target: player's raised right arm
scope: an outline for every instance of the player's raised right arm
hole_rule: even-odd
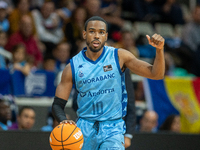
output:
[[[53,104],[52,105],[52,112],[54,116],[58,122],[69,123],[75,124],[76,123],[71,120],[67,120],[64,110],[66,104],[70,94],[72,87],[73,83],[72,78],[72,73],[70,64],[68,64],[63,71],[61,79],[61,81],[57,87],[56,90],[56,92]]]

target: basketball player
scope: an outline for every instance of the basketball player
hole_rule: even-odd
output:
[[[87,46],[84,49],[71,59],[69,64],[65,68],[62,75],[61,81],[57,87],[52,109],[54,115],[59,122],[75,124],[72,120],[67,120],[64,112],[64,108],[66,104],[70,94],[72,86],[74,83],[78,93],[77,99],[78,107],[77,114],[79,118],[76,125],[81,129],[84,137],[84,142],[82,150],[124,150],[124,142],[125,124],[122,117],[126,115],[127,95],[124,80],[124,72],[127,67],[133,72],[144,77],[152,79],[163,79],[165,67],[163,47],[164,45],[164,38],[158,34],[154,34],[151,38],[148,35],[146,36],[150,44],[156,48],[156,56],[153,65],[137,59],[133,54],[126,50],[122,49],[117,49],[113,47],[104,46],[108,36],[107,29],[107,24],[105,20],[97,16],[93,16],[86,21],[85,25],[85,29],[83,32],[83,37],[86,41]]]

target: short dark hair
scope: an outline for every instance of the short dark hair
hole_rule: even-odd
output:
[[[85,31],[86,31],[88,23],[88,22],[98,20],[96,21],[101,21],[105,23],[106,25],[106,33],[108,29],[108,25],[106,21],[102,18],[98,16],[94,16],[90,18],[85,22]]]
[[[21,107],[19,111],[18,116],[21,116],[22,112],[26,109],[30,109],[34,111],[35,113],[35,109],[31,106],[25,106]]]
[[[56,61],[55,57],[51,54],[48,54],[44,56],[43,61],[44,62],[46,62],[48,60],[52,60]]]
[[[173,114],[168,116],[160,127],[160,130],[170,131],[171,129],[172,124],[176,116],[180,116],[179,115]]]

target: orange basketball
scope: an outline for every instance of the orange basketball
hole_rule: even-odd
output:
[[[54,128],[50,135],[49,139],[50,145],[52,149],[53,150],[80,150],[82,148],[84,139],[81,131],[78,127],[72,124],[66,123],[64,124],[60,124]]]

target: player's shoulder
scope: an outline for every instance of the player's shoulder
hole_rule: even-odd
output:
[[[118,57],[121,59],[125,59],[123,60],[127,59],[134,58],[136,57],[129,51],[125,49],[121,48],[119,48],[118,51]]]
[[[115,50],[117,48],[110,46],[104,46],[104,49],[107,50]]]
[[[67,74],[71,73],[71,65],[73,64],[69,63],[68,63],[64,69],[63,72],[63,74]]]
[[[104,46],[106,50],[111,50],[115,51],[116,50],[121,52],[128,51],[126,49],[113,47],[114,46]]]
[[[119,47],[118,52],[119,57],[121,55],[125,55],[131,53],[127,50],[122,48],[120,48]]]
[[[118,53],[121,53],[124,54],[122,53],[127,54],[132,53],[130,51],[122,48],[119,48],[118,51]]]

